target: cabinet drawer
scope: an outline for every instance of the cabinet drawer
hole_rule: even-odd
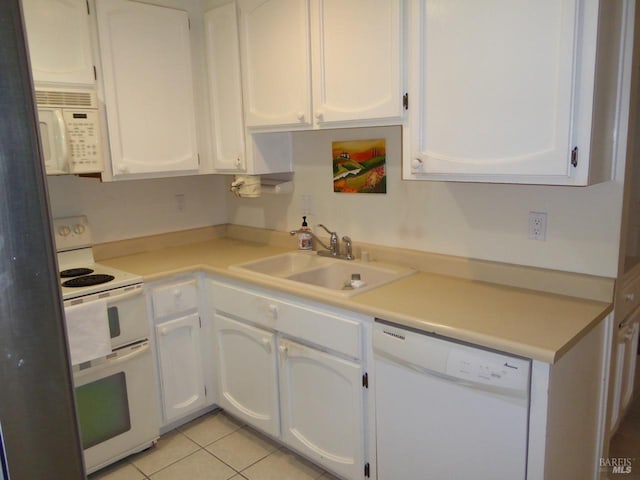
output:
[[[362,353],[361,344],[361,326],[359,322],[311,307],[297,305],[286,302],[280,302],[277,307],[277,329],[282,332],[293,337],[305,340],[357,359],[361,358]]]
[[[211,296],[216,310],[254,323],[282,333],[292,337],[310,342],[324,348],[358,359],[362,357],[362,339],[361,326],[358,321],[310,306],[295,303],[265,295],[259,294],[249,290],[216,282],[211,282]]]
[[[270,329],[275,329],[277,316],[277,307],[278,301],[269,297],[262,295],[253,292],[242,288],[231,286],[216,282],[212,282],[210,295],[215,310],[226,313],[234,317],[249,321],[258,325],[266,327]]]
[[[621,303],[620,313],[618,314],[618,318],[623,319],[631,312],[640,305],[640,276],[623,285],[622,292],[620,299]]]
[[[197,282],[196,279],[154,288],[152,292],[152,299],[154,314],[154,318],[158,318],[168,316],[198,308],[198,293]]]

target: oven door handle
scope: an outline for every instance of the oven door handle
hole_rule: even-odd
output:
[[[137,288],[129,292],[114,296],[109,296],[105,297],[107,301],[107,304],[113,304],[113,303],[129,299],[136,296],[143,294],[143,288]]]
[[[131,348],[131,352],[121,355],[117,355],[111,358],[107,357],[107,361],[99,364],[79,371],[74,373],[74,378],[79,379],[89,375],[92,375],[103,370],[131,360],[144,354],[150,350],[150,346],[149,341],[145,341],[138,346],[128,347]]]

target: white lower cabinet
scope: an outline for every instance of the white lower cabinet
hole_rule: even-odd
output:
[[[170,429],[178,424],[183,423],[213,404],[214,391],[212,374],[209,370],[210,358],[210,336],[207,318],[201,314],[198,276],[187,277],[183,276],[149,284],[148,289],[149,310],[152,314],[153,330],[154,334],[152,340],[156,362],[156,370],[161,410],[161,427]]]
[[[175,420],[205,405],[205,390],[203,381],[201,352],[199,343],[200,319],[199,314],[195,313],[162,323],[155,327],[160,380],[162,388],[162,401],[164,417],[167,422]]]
[[[346,478],[363,478],[364,454],[362,437],[364,431],[362,369],[361,365],[287,339],[278,339],[281,411],[282,419],[282,440],[315,461]]]
[[[275,437],[279,435],[279,422],[275,333],[217,314],[214,317],[214,330],[217,358],[219,393],[219,406],[234,414],[247,423]]]
[[[345,480],[358,480],[370,476],[375,478],[375,460],[371,458],[373,405],[368,396],[367,361],[372,356],[368,347],[372,319],[367,317],[279,294],[224,281],[210,280],[209,295],[215,310],[213,316],[219,398],[218,404],[230,413],[282,442],[293,450]]]

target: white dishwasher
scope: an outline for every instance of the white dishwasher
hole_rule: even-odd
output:
[[[375,386],[377,437],[377,462],[378,480],[520,480],[526,478],[530,369],[530,360],[482,349],[409,329],[376,318],[373,339],[376,377]]]

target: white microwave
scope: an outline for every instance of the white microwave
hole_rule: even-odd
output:
[[[48,89],[46,90],[36,90],[36,98],[39,128],[43,158],[47,175],[90,173],[103,172],[103,157],[100,120],[95,91],[87,90]]]

